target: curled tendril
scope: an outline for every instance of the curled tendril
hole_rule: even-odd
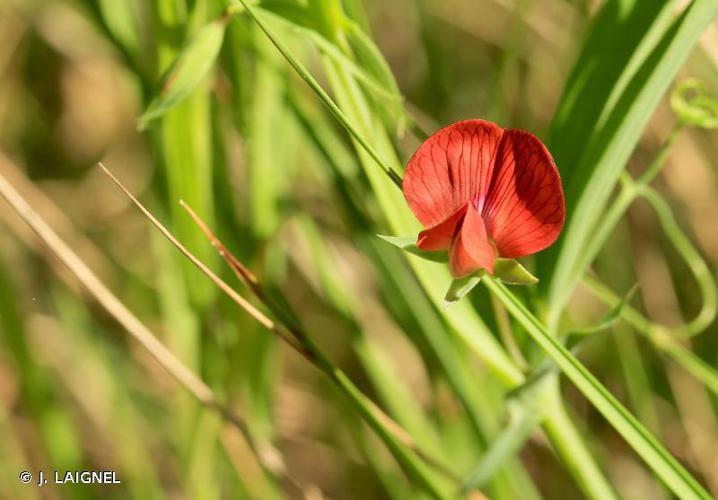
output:
[[[634,181],[625,173],[622,179],[624,189],[630,195],[626,198],[625,209],[637,198],[643,198],[649,203],[655,212],[664,233],[688,267],[698,286],[702,299],[702,305],[700,311],[688,322],[678,326],[669,326],[654,322],[639,312],[626,305],[621,312],[622,316],[639,331],[650,335],[659,331],[681,338],[692,337],[705,331],[715,318],[718,311],[718,289],[708,266],[703,258],[677,223],[670,206],[658,192],[647,185]],[[596,283],[594,279],[583,280],[590,286]],[[628,316],[624,313],[629,310]]]
[[[718,128],[718,99],[707,95],[703,83],[694,77],[680,82],[671,94],[670,103],[673,110],[676,114],[680,121],[686,124],[707,129],[714,129]]]
[[[650,336],[658,332],[684,338],[690,337],[702,333],[713,321],[718,313],[718,287],[706,263],[677,223],[669,205],[661,195],[649,185],[664,166],[669,153],[678,135],[686,125],[709,129],[718,129],[718,99],[708,96],[702,83],[694,77],[678,84],[671,95],[671,106],[678,119],[671,132],[648,169],[635,181],[625,172],[621,175],[622,191],[598,228],[594,239],[587,249],[585,260],[592,260],[597,254],[601,246],[624,213],[636,199],[643,198],[651,205],[665,234],[687,265],[699,288],[702,299],[702,307],[695,317],[683,325],[672,327],[653,322],[628,306],[629,314],[620,314],[630,322],[634,327]],[[590,286],[595,285],[589,277],[585,276],[583,281]]]
[[[673,328],[666,328],[668,332],[683,337],[690,337],[705,331],[715,318],[718,311],[718,290],[709,267],[698,251],[693,245],[687,235],[681,230],[669,205],[661,195],[653,189],[646,186],[641,189],[641,195],[653,208],[666,235],[685,262],[698,285],[702,298],[702,307],[693,319],[681,326]]]

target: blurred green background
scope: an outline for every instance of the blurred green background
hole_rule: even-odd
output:
[[[670,492],[573,385],[548,377],[555,388],[530,418],[509,392],[545,364],[542,352],[482,286],[446,311],[437,305],[449,283],[447,273],[428,275],[375,235],[418,227],[404,207],[391,208],[398,193],[238,4],[219,0],[3,0],[0,4],[0,172],[132,312],[249,425],[251,434],[281,456],[287,475],[266,469],[238,430],[190,396],[107,313],[3,201],[0,206],[0,498],[261,498],[429,498],[437,495],[420,483],[331,380],[242,311],[162,238],[96,165],[101,159],[191,251],[245,295],[249,296],[177,201],[186,200],[281,304],[286,301],[323,353],[452,474],[429,465],[428,477],[446,497],[454,496],[502,435],[509,446],[468,498],[673,498]],[[708,94],[718,95],[718,25],[703,15],[699,32],[687,25],[703,2],[523,0],[270,0],[253,3],[274,32],[330,94],[385,161],[400,168],[428,133],[456,120],[479,117],[531,131],[548,142],[565,182],[570,217],[589,205],[595,212],[579,245],[573,228],[556,248],[526,262],[543,284],[515,292],[611,391],[714,496],[718,496],[718,348],[713,281],[718,260],[718,138],[705,120],[679,127],[666,92],[688,76],[700,78]],[[658,199],[637,199],[589,250],[602,220],[619,201],[627,173],[638,178],[661,153],[666,156],[652,185]],[[122,485],[24,485],[17,476],[22,471],[115,470]],[[566,279],[566,259],[576,249],[576,280]],[[699,315],[688,339],[679,340],[680,325]],[[147,109],[159,110],[140,132],[137,120]],[[636,283],[639,291],[618,308],[610,309]],[[594,184],[594,175],[612,171],[611,179]]]

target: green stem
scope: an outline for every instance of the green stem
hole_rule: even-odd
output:
[[[465,494],[475,487],[483,487],[509,459],[515,457],[536,428],[540,420],[540,414],[527,410],[522,406],[515,405],[515,409],[510,415],[509,422],[507,426],[494,440],[472,472],[459,493]]]
[[[640,188],[651,182],[664,166],[674,143],[685,124],[679,120],[673,127],[669,135],[663,143],[649,166],[636,183],[632,182],[626,173],[621,178],[622,188],[620,193],[607,212],[601,219],[600,223],[581,254],[576,260],[574,271],[581,274],[596,258],[617,225],[640,192]]]
[[[516,341],[506,310],[494,295],[490,295],[492,308],[502,342],[516,365],[523,371],[528,370],[528,364],[521,351]]]
[[[396,227],[404,228],[404,222],[402,208],[397,197],[387,191],[373,175],[372,169],[367,166],[363,156],[367,155],[376,163],[380,165],[385,173],[390,172],[396,186],[401,186],[400,180],[394,171],[385,167],[369,144],[348,121],[344,114],[301,64],[276,38],[247,6],[245,0],[240,0],[291,65],[310,86],[332,113],[347,129],[355,140],[359,155],[386,216]],[[496,342],[490,335],[484,335],[485,329],[478,319],[475,323],[482,329],[475,335],[466,328],[472,321],[468,310],[459,313],[455,305],[453,312],[447,313],[447,318],[456,329],[475,351],[484,359],[509,386],[517,386],[523,379],[523,375],[499,347],[490,349]],[[367,135],[371,135],[376,129],[374,121],[367,115],[369,109],[365,109],[348,76],[341,71],[328,65],[330,81],[334,80],[336,92],[340,92],[339,100],[342,101],[341,91],[345,102],[357,108],[352,112],[362,124],[362,128]],[[430,295],[432,291],[428,279],[432,274],[425,266],[413,266]],[[381,145],[386,144],[386,149],[391,146],[384,134],[378,134],[375,140]],[[587,459],[579,463],[583,466],[590,460],[590,455],[586,452]],[[587,477],[596,476],[592,471],[583,471]],[[556,432],[563,432],[563,426],[555,425]],[[593,471],[599,471],[595,465],[590,464]],[[653,463],[662,465],[659,459]],[[481,337],[482,343],[475,342]],[[549,419],[558,417],[548,415]],[[411,227],[411,222],[406,223]],[[390,150],[387,155],[391,156]]]
[[[689,349],[683,345],[663,327],[654,324],[640,313],[630,306],[626,306],[621,313],[624,320],[649,339],[657,349],[671,358],[709,388],[712,392],[718,396],[718,371],[713,367],[698,357]],[[601,300],[611,306],[621,299],[598,280],[587,275],[582,281],[592,293]]]
[[[714,320],[718,311],[718,291],[711,271],[699,253],[694,247],[689,239],[683,232],[674,217],[670,207],[660,194],[648,186],[644,186],[640,193],[643,197],[653,208],[665,233],[689,268],[699,288],[702,298],[702,307],[696,316],[688,322],[681,326],[668,329],[676,335],[684,337],[691,337],[704,331]]]
[[[656,154],[656,155],[651,163],[644,173],[639,177],[637,182],[641,185],[649,185],[662,169],[675,142],[680,133],[685,127],[685,123],[679,120],[674,125],[668,136]]]
[[[237,0],[242,4],[246,11],[299,75],[320,98],[331,113],[389,177],[397,186],[401,188],[401,178],[399,174],[381,160],[376,152],[356,129],[344,113],[334,102],[312,75],[306,70],[277,37],[273,36],[265,22],[258,16],[253,8],[249,6],[245,0]]]
[[[578,430],[568,414],[560,396],[560,388],[557,375],[551,375],[555,380],[553,384],[555,397],[542,426],[557,453],[564,464],[576,479],[578,485],[586,496],[595,500],[614,499],[618,497],[612,487],[598,467],[586,445],[585,440]]]
[[[536,317],[502,284],[487,275],[482,281],[489,291],[497,295],[511,313],[527,332],[556,363],[562,371],[594,406],[676,495],[681,498],[708,499],[709,495],[695,479],[631,413],[599,382],[591,372],[562,345],[556,338],[552,336]]]
[[[440,485],[432,474],[417,456],[395,437],[395,433],[391,432],[387,427],[387,423],[381,419],[373,404],[353,383],[339,368],[335,366],[322,354],[315,347],[309,347],[316,353],[318,365],[322,371],[328,375],[372,429],[376,432],[408,474],[434,498],[440,500],[449,498],[445,488]],[[424,461],[432,461],[423,455]]]

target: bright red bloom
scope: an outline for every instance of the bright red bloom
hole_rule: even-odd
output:
[[[403,180],[403,193],[412,211],[426,229],[419,234],[417,246],[424,251],[448,250],[451,274],[458,279],[482,268],[493,274],[495,257],[516,258],[533,254],[551,245],[559,235],[565,220],[565,203],[559,174],[547,149],[533,134],[515,129],[505,129],[484,120],[468,120],[453,124],[435,133],[422,144],[409,162]]]

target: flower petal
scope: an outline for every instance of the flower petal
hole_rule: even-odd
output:
[[[458,226],[461,222],[466,212],[467,204],[465,203],[451,216],[442,222],[430,228],[420,232],[418,238],[416,245],[419,249],[429,252],[434,251],[449,250],[451,242],[456,232]]]
[[[488,233],[495,243],[501,257],[514,258],[532,254],[544,249],[553,243],[561,232],[565,217],[565,209],[564,198],[559,174],[548,151],[538,138],[527,132],[513,129],[505,131],[500,147],[488,196],[482,213]]]
[[[489,241],[485,226],[481,217],[471,203],[467,209],[460,231],[455,237],[449,252],[449,264],[452,275],[456,278],[461,278],[481,268],[486,269],[489,273],[493,273],[495,252]]]
[[[431,136],[422,144],[409,162],[403,180],[403,192],[411,210],[426,228],[436,226],[450,217],[466,202],[474,201],[481,210],[488,191],[496,155],[504,131],[495,124],[481,120],[467,120],[445,127]]]

